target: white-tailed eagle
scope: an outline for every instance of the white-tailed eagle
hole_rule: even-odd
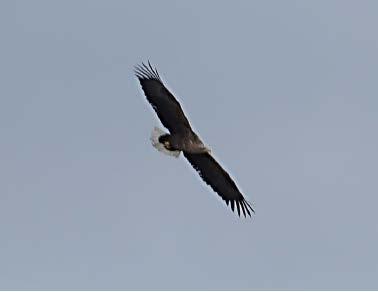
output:
[[[154,147],[167,154],[178,157],[181,151],[185,157],[198,173],[201,177],[229,206],[230,203],[233,212],[236,206],[239,217],[241,210],[245,217],[254,211],[251,205],[243,196],[230,176],[211,155],[209,150],[192,129],[179,103],[164,85],[157,70],[148,62],[148,66],[144,64],[135,66],[135,73],[148,100],[157,114],[163,125],[169,130],[170,134],[166,133],[155,127],[151,136],[151,140]]]

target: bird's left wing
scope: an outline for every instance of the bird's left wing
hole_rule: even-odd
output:
[[[135,67],[135,73],[140,83],[149,103],[150,103],[157,114],[162,123],[170,132],[172,134],[180,132],[184,132],[191,129],[189,122],[184,113],[179,103],[175,98],[163,84],[156,69],[152,68],[151,64],[146,65],[142,63],[143,64]]]
[[[212,156],[208,153],[195,154],[184,152],[183,154],[189,162],[195,169],[199,174],[204,181],[225,201],[228,206],[230,202],[232,211],[234,211],[235,204],[240,217],[240,208],[244,215],[246,217],[246,213],[251,217],[251,212],[255,212],[249,202],[245,200],[245,199],[241,193],[238,189],[235,183],[229,175]]]

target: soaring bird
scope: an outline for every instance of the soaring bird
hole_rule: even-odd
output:
[[[169,131],[169,134],[155,127],[151,135],[151,140],[154,147],[166,154],[178,157],[181,152],[198,173],[205,183],[209,185],[229,206],[229,203],[233,212],[236,206],[239,217],[242,211],[245,217],[250,216],[254,211],[251,205],[243,196],[230,176],[213,157],[210,151],[192,129],[179,103],[164,85],[157,70],[148,61],[148,65],[143,64],[135,66],[134,72],[140,83],[143,91],[148,101],[152,106],[161,122]]]

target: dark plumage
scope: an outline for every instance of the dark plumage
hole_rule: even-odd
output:
[[[163,125],[169,130],[171,134],[178,133],[187,129],[191,129],[189,122],[184,113],[180,105],[173,95],[165,88],[156,69],[153,69],[149,62],[149,68],[144,64],[135,68],[135,73],[139,80],[147,99],[154,109]]]
[[[235,183],[229,175],[218,163],[209,153],[197,154],[193,154],[185,152],[183,154],[189,162],[195,169],[199,174],[204,181],[225,201],[228,206],[230,202],[232,211],[234,211],[234,205],[236,205],[239,216],[240,214],[240,206],[244,215],[246,217],[246,211],[249,216],[251,216],[250,210],[254,212],[250,204],[245,200],[243,196],[238,189]]]
[[[164,126],[169,130],[170,134],[165,134],[160,136],[157,144],[162,144],[165,149],[169,151],[182,151],[184,156],[199,174],[204,181],[225,201],[227,205],[230,204],[232,211],[236,208],[240,217],[240,210],[246,216],[251,216],[251,212],[255,212],[252,207],[245,199],[230,176],[211,155],[209,149],[205,147],[202,142],[192,129],[179,103],[164,85],[156,69],[148,62],[148,65],[142,64],[135,67],[135,73],[149,102],[152,106]]]

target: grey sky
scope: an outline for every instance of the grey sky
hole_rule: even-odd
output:
[[[0,289],[378,289],[378,189],[377,185],[378,145],[378,1],[372,1],[15,1],[0,1],[0,8],[0,233]],[[202,182],[184,159],[175,159],[158,153],[149,143],[150,132],[159,122],[144,98],[132,71],[133,65],[148,59],[157,67],[167,85],[178,97],[193,126],[234,178],[256,209],[256,215],[250,220],[240,219]]]

